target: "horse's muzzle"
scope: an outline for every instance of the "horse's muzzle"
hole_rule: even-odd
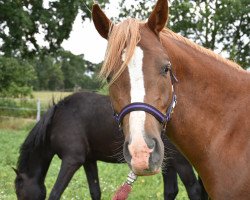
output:
[[[160,172],[160,169],[163,161],[164,155],[164,147],[162,142],[161,139],[151,138],[147,137],[146,139],[145,137],[145,143],[140,144],[136,143],[137,144],[130,142],[132,143],[126,142],[124,144],[124,157],[126,161],[129,165],[133,172],[137,175],[145,176],[146,175],[152,175]]]

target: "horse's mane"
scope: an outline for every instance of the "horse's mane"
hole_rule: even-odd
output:
[[[120,23],[112,26],[109,33],[108,44],[105,57],[103,66],[102,67],[100,72],[100,76],[104,79],[107,79],[110,75],[112,71],[112,79],[110,83],[110,84],[116,80],[121,74],[124,70],[128,64],[131,58],[132,57],[136,46],[140,40],[139,26],[140,22],[138,20],[134,19],[128,19]],[[125,57],[123,60],[123,62],[120,67],[116,69],[115,67],[118,66],[120,60],[123,53],[125,53]],[[122,52],[125,50],[127,52]]]
[[[99,75],[104,79],[107,79],[112,74],[112,78],[109,84],[112,84],[121,74],[125,69],[133,55],[136,46],[140,40],[140,30],[139,26],[142,22],[132,18],[124,21],[116,25],[111,26],[109,33],[108,44],[105,57],[104,62]],[[235,68],[241,68],[240,66],[233,62],[224,58],[210,50],[203,47],[197,44],[178,34],[177,34],[166,28],[165,28],[160,32],[160,37],[161,41],[165,41],[166,37],[170,37],[175,40],[182,42],[188,46],[204,54],[212,57],[221,62],[231,66]],[[125,50],[125,58],[123,59],[123,63],[119,63],[124,52]]]
[[[27,162],[29,161],[30,155],[32,152],[36,150],[40,147],[45,143],[46,135],[46,133],[48,129],[54,114],[55,112],[56,106],[54,103],[54,105],[50,107],[40,120],[36,124],[30,132],[22,145],[21,144],[20,151],[20,155],[18,159],[17,165],[17,169],[21,172],[22,172],[22,170],[27,168]]]
[[[219,61],[236,68],[240,68],[241,70],[241,67],[237,64],[236,63],[224,58],[218,54],[215,53],[211,50],[201,46],[182,36],[174,32],[167,28],[164,28],[161,32],[161,40],[163,40],[167,37],[171,37],[173,39],[184,43],[188,46],[204,54],[212,57]]]

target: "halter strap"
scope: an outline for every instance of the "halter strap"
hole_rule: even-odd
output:
[[[169,122],[171,118],[171,115],[177,102],[176,97],[176,96],[173,92],[172,100],[170,105],[167,110],[166,114],[164,114],[154,107],[146,103],[137,102],[129,104],[122,109],[120,113],[114,113],[114,117],[120,127],[121,127],[122,121],[125,116],[129,113],[135,111],[144,111],[150,114],[156,118],[163,126],[163,129],[165,129],[167,124],[167,122]]]
[[[178,81],[176,77],[173,73],[171,67],[171,63],[169,63],[169,68],[172,86],[172,98],[171,103],[168,108],[166,114],[164,114],[156,108],[146,103],[138,102],[131,103],[126,106],[122,109],[120,113],[118,113],[114,112],[114,117],[119,126],[120,130],[122,130],[122,121],[125,116],[129,113],[135,111],[143,111],[148,113],[155,117],[162,125],[163,129],[163,131],[165,131],[167,123],[169,122],[171,118],[171,114],[172,114],[177,102],[177,98],[175,93],[174,90],[173,83]],[[113,107],[111,103],[112,109]]]

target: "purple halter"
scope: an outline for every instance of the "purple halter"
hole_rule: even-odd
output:
[[[129,113],[135,111],[144,111],[150,114],[156,118],[162,125],[163,129],[163,131],[165,131],[167,123],[169,122],[171,118],[171,113],[172,115],[175,106],[177,102],[177,98],[175,93],[174,91],[173,82],[177,82],[178,81],[174,74],[173,75],[172,71],[170,67],[170,72],[172,87],[172,100],[170,105],[167,110],[166,114],[164,114],[161,112],[156,108],[148,104],[139,102],[131,103],[126,106],[122,109],[120,113],[115,113],[114,111],[114,117],[119,126],[120,130],[122,130],[122,126],[121,126],[123,118]]]

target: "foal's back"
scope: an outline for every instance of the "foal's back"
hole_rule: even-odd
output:
[[[123,135],[119,133],[117,126],[112,118],[112,111],[111,107],[106,105],[110,105],[108,97],[94,93],[88,92],[81,92],[67,97],[56,105],[56,110],[53,117],[53,121],[50,133],[51,146],[54,152],[61,158],[65,156],[70,156],[74,155],[74,158],[83,162],[87,159],[98,160],[109,162],[117,162],[122,154]]]

